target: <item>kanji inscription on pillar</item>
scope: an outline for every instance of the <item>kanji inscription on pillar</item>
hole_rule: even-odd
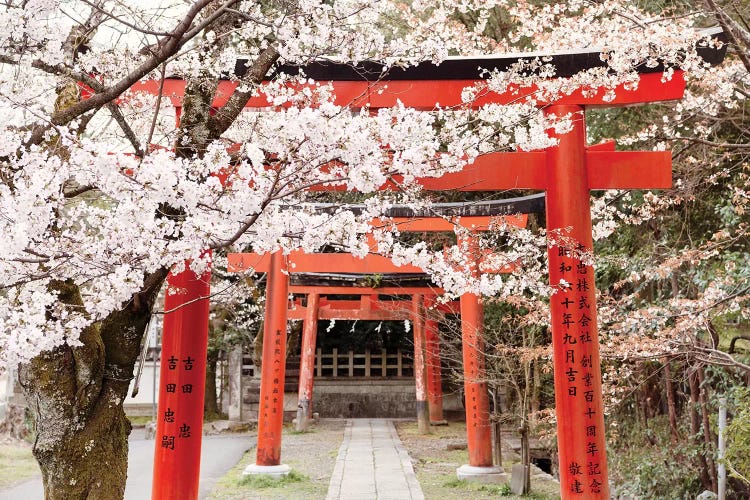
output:
[[[179,408],[188,405],[193,406],[197,404],[201,405],[202,401],[192,402],[194,379],[193,370],[195,359],[188,355],[183,361],[172,355],[167,360],[167,374],[162,383],[166,401],[166,408],[160,408],[161,416],[161,447],[170,450],[179,449],[181,441],[192,437],[190,429],[196,425],[191,415],[178,415]]]
[[[604,429],[601,400],[595,396],[601,392],[598,350],[594,345],[597,337],[596,320],[594,276],[593,268],[585,263],[587,248],[580,244],[570,249],[561,243],[550,249],[550,268],[558,271],[556,275],[559,279],[558,290],[551,298],[550,306],[553,325],[553,335],[561,349],[555,350],[555,369],[563,371],[563,390],[556,393],[556,403],[559,413],[563,407],[567,415],[578,415],[573,420],[581,428],[572,429],[573,445],[579,449],[568,463],[560,463],[560,475],[567,475],[568,494],[575,495],[598,494],[602,492],[603,470],[602,462],[606,463]]]

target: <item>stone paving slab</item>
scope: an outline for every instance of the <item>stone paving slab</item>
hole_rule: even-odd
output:
[[[344,439],[339,450],[326,500],[424,500],[424,496],[415,474],[409,457],[391,421],[386,419],[349,419],[346,424]]]

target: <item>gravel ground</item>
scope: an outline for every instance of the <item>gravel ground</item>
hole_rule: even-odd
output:
[[[249,451],[236,467],[219,480],[210,497],[213,500],[237,500],[274,499],[311,500],[325,498],[339,448],[343,439],[344,430],[346,419],[323,419],[316,425],[312,426],[309,432],[296,433],[290,425],[285,427],[282,439],[282,463],[289,465],[292,469],[292,473],[286,480],[259,480],[242,476],[243,469],[249,464],[255,462],[255,449]]]
[[[449,498],[460,498],[464,500],[487,500],[502,496],[509,498],[559,499],[559,483],[547,475],[532,475],[531,482],[532,493],[524,498],[511,495],[509,485],[481,485],[458,480],[456,476],[456,468],[468,463],[468,453],[465,448],[466,442],[466,430],[465,423],[451,423],[447,426],[432,427],[430,435],[419,435],[416,422],[396,422],[398,433],[412,460],[416,474],[424,493],[426,500],[441,500]],[[510,473],[513,460],[518,461],[518,457],[504,446],[503,455],[505,470]]]

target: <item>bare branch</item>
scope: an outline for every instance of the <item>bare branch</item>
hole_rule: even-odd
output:
[[[126,137],[131,144],[135,151],[136,156],[141,157],[145,156],[145,152],[134,132],[125,118],[120,109],[113,101],[106,104],[107,110],[109,110],[115,121],[124,133]]]
[[[147,139],[146,144],[147,149],[150,150],[153,137],[161,105],[163,94],[163,90],[165,81],[166,67],[166,63],[161,65],[161,69],[160,82],[159,89],[155,106],[154,114]]]

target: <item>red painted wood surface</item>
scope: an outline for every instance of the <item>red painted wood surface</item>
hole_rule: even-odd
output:
[[[317,293],[307,295],[307,304],[304,319],[301,348],[299,385],[298,392],[299,404],[304,406],[304,417],[308,418],[312,418],[313,408],[313,392],[318,316],[320,297]]]
[[[517,189],[528,189],[545,190],[548,184],[546,168],[546,156],[544,151],[514,151],[489,153],[481,155],[458,172],[448,173],[438,177],[419,177],[416,182],[428,191],[497,191]],[[589,188],[596,190],[638,188],[671,188],[671,153],[662,151],[635,152],[631,151],[613,151],[608,144],[587,150],[586,155],[588,166],[587,175]],[[346,185],[342,183],[338,185],[329,183],[311,186],[309,191],[346,191]],[[404,179],[398,175],[393,175],[394,182],[389,181],[381,186],[380,190],[396,190]]]
[[[370,254],[362,258],[356,257],[350,254],[338,253],[307,254],[300,251],[294,251],[287,258],[288,266],[287,270],[291,273],[343,273],[366,274],[420,274],[425,272],[422,268],[407,264],[400,266],[395,265],[389,258],[374,254]],[[229,253],[228,258],[227,272],[240,272],[252,270],[257,273],[264,273],[269,271],[271,258],[268,254],[242,253]],[[495,265],[488,259],[480,263],[480,268],[483,273],[509,273],[514,271],[516,266],[512,264]],[[487,251],[488,257],[492,255]]]
[[[368,302],[357,300],[333,300],[325,298],[320,298],[317,310],[317,320],[329,320],[394,321],[411,320],[413,315],[411,301],[373,300]],[[310,305],[304,306],[296,299],[288,312],[288,320],[307,320],[310,310]],[[442,303],[435,307],[435,311],[439,313],[460,314],[460,307],[457,301],[451,301],[446,303]],[[423,290],[419,288],[414,289],[406,287],[398,290],[401,295],[408,295],[423,294]],[[324,287],[320,287],[323,294],[330,293]],[[363,295],[363,299],[368,296]]]
[[[527,227],[528,214],[515,214],[501,217],[479,216],[473,216],[457,217],[449,219],[437,217],[426,217],[379,219],[374,219],[371,224],[374,229],[385,228],[389,229],[393,228],[401,232],[453,232],[457,226],[477,231],[487,231],[492,224],[496,225],[504,223],[512,227]]]
[[[336,104],[356,109],[364,107],[377,108],[390,108],[402,103],[407,107],[426,110],[431,110],[437,107],[466,107],[475,108],[488,104],[511,104],[520,102],[524,97],[532,97],[538,100],[538,106],[550,105],[550,100],[541,95],[537,86],[510,86],[504,93],[480,92],[480,97],[466,104],[461,97],[464,89],[477,85],[486,87],[485,80],[405,80],[400,81],[367,82],[359,81],[320,81],[320,85],[332,85]],[[662,73],[641,74],[637,90],[626,90],[622,85],[616,88],[614,99],[608,99],[604,90],[582,88],[553,101],[559,104],[573,104],[591,106],[613,107],[633,104],[680,99],[684,95],[685,81],[682,71],[675,71],[674,76],[670,81],[662,82]],[[164,82],[163,95],[170,100],[175,107],[181,107],[185,88],[185,80],[169,79]],[[221,81],[212,106],[219,108],[225,105],[237,86],[237,82]],[[154,95],[159,93],[160,82],[155,80],[137,82],[130,90],[130,94],[143,93]],[[290,105],[272,106],[261,87],[259,94],[248,101],[245,107],[258,109],[286,107]],[[299,89],[315,86],[293,84],[292,87]]]
[[[489,404],[485,368],[485,355],[483,335],[483,307],[480,296],[470,293],[465,293],[460,297],[461,313],[462,350],[464,377],[464,391],[467,433],[467,445],[469,457],[469,465],[477,467],[491,467],[493,463],[491,429],[489,414]],[[477,241],[470,237],[467,242],[469,254],[476,255],[477,251]]]
[[[410,265],[397,266],[389,259],[380,255],[370,254],[361,259],[350,254],[307,254],[296,250],[287,257],[287,268],[289,272],[303,273],[314,272],[356,273],[374,274],[419,273],[425,272],[420,268]],[[253,269],[257,272],[268,272],[270,261],[269,254],[261,254],[243,253],[241,254],[228,254],[228,272],[238,272]]]
[[[286,353],[288,294],[288,277],[283,272],[284,266],[284,257],[280,250],[272,254],[270,270],[268,274],[266,289],[266,304],[262,358],[261,377],[256,464],[263,466],[280,465],[284,399],[284,386]]]
[[[582,180],[587,178],[587,165],[584,147],[586,132],[583,109],[575,106],[551,106],[546,112],[558,114],[577,113],[573,131],[560,136],[558,146],[547,150],[548,180],[546,211],[548,232],[560,231],[573,241],[551,242],[548,249],[550,284],[557,287],[564,280],[565,285],[550,298],[550,304],[561,494],[562,498],[608,499],[609,495],[596,309],[594,269],[580,260],[580,251],[591,252],[592,239],[589,186]],[[571,228],[569,234],[564,228]]]
[[[163,330],[153,476],[152,499],[157,500],[171,500],[198,499],[201,443],[202,438],[210,290],[210,271],[198,277],[187,267],[186,270],[176,275],[170,273],[168,277],[168,291],[165,298]]]
[[[427,375],[427,391],[430,422],[444,422],[442,386],[442,380],[440,358],[440,344],[437,318],[433,308],[435,304],[435,297],[428,296],[424,297],[425,313],[425,352]]]
[[[371,287],[347,286],[331,286],[309,285],[289,285],[289,293],[298,294],[319,293],[322,295],[370,295],[374,294],[387,295],[409,295],[415,293],[441,295],[444,293],[444,289],[437,287],[408,287],[388,286],[375,288]]]

